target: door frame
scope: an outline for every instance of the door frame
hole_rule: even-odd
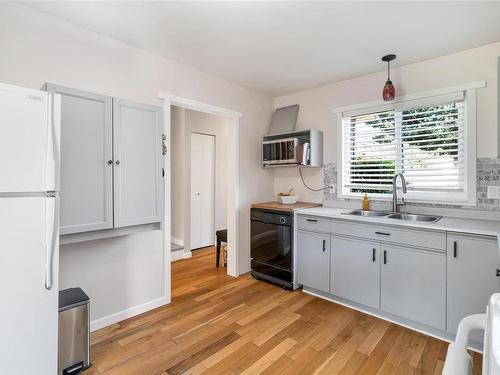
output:
[[[230,119],[232,123],[229,129],[231,133],[229,139],[231,140],[228,151],[228,169],[229,173],[227,195],[227,228],[228,232],[227,255],[227,275],[234,277],[238,277],[240,273],[239,268],[239,255],[237,249],[239,242],[239,132],[241,113],[194,100],[173,95],[166,92],[159,92],[159,98],[163,100],[163,108],[164,116],[163,133],[166,137],[165,144],[167,151],[164,157],[164,168],[165,172],[164,185],[164,207],[162,227],[163,231],[164,271],[164,295],[170,304],[171,298],[171,185],[170,181],[171,173],[170,141],[171,137],[171,105],[197,111]]]
[[[216,159],[216,135],[212,134],[207,134],[199,132],[195,132],[191,131],[190,134],[190,166],[189,186],[190,194],[190,200],[191,198],[190,207],[191,212],[190,215],[190,234],[189,232],[190,240],[190,251],[194,250],[193,249],[192,242],[192,232],[193,228],[192,215],[192,197],[193,199],[192,191],[193,193],[192,184],[192,160],[193,146],[192,148],[193,135],[208,137],[212,137],[213,141],[212,159],[213,169],[212,183],[213,193],[211,198],[213,203],[212,210],[209,214],[210,218],[211,224],[213,231],[211,235],[211,240],[215,244],[215,234],[216,200]],[[227,200],[227,197],[224,198]]]

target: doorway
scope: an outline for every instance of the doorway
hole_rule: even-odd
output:
[[[191,133],[191,176],[190,181],[191,201],[190,224],[191,248],[193,250],[214,245],[215,219],[215,136],[206,134],[195,133]]]
[[[228,120],[229,124],[227,137],[230,141],[227,147],[227,176],[225,180],[226,184],[227,206],[223,209],[226,213],[227,225],[227,275],[235,277],[239,276],[239,259],[237,248],[239,241],[239,217],[240,213],[239,194],[239,129],[241,113],[223,108],[185,98],[174,96],[167,93],[159,93],[159,97],[164,101],[164,129],[165,149],[170,151],[172,146],[171,133],[171,113],[173,106],[222,117]],[[163,233],[165,268],[164,296],[170,301],[171,297],[171,239],[171,229],[172,221],[171,210],[172,200],[170,183],[164,183],[164,219],[162,227]],[[170,153],[166,151],[164,161],[165,181],[171,181],[171,171],[172,165]]]

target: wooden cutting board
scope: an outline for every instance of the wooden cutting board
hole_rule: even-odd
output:
[[[318,207],[322,206],[322,203],[301,202],[297,202],[293,204],[283,204],[276,201],[273,202],[255,203],[251,205],[252,208],[273,210],[276,211],[281,211],[291,213],[295,211],[295,210],[307,208]]]

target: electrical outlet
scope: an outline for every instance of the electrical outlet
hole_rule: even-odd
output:
[[[490,199],[500,199],[500,186],[488,186],[487,189],[487,198]]]

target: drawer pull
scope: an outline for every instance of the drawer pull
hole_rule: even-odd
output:
[[[457,241],[454,241],[453,246],[453,257],[456,258],[457,258]]]
[[[392,234],[384,232],[377,232],[379,231],[375,232],[375,234],[380,235],[389,236]]]
[[[317,223],[318,221],[319,220],[313,219],[306,219],[307,222]]]
[[[372,262],[375,262],[376,260],[376,250],[377,249],[373,248],[372,253]]]
[[[383,254],[384,252],[383,259],[384,257],[383,262],[385,264],[387,264],[387,251],[385,250],[384,250]]]
[[[326,250],[326,240],[323,240],[323,252],[327,251]]]

